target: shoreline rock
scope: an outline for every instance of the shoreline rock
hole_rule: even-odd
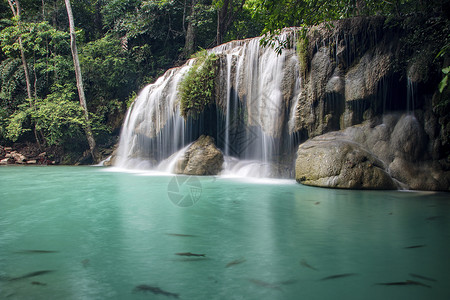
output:
[[[25,149],[19,150],[15,149],[15,150],[11,147],[6,147],[0,146],[0,165],[16,165],[14,164],[23,165],[33,165],[37,164],[42,165],[54,165],[57,163],[54,161],[49,159],[46,152],[43,152],[38,155],[34,155],[30,157],[28,157],[21,152]]]
[[[426,142],[425,135],[416,118],[409,114],[389,114],[384,116],[379,124],[374,124],[374,120],[370,120],[362,124],[353,126],[340,131],[330,132],[308,140],[299,146],[295,165],[297,182],[307,185],[334,188],[361,189],[403,189],[437,191],[450,191],[450,172],[445,164],[432,160],[430,155],[426,149]]]
[[[398,188],[394,181],[386,171],[383,163],[377,157],[366,150],[358,143],[340,138],[339,134],[328,134],[311,139],[299,146],[298,157],[296,163],[296,180],[301,183],[306,185],[331,188],[362,189],[392,190]]]

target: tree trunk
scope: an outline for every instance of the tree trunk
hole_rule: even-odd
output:
[[[241,0],[240,6],[235,3],[233,5],[233,0],[224,0],[222,7],[218,10],[217,19],[216,43],[218,45],[223,44],[223,39],[228,29],[233,22],[235,17],[243,8],[245,0]]]
[[[18,38],[22,62],[25,76],[27,92],[28,99],[32,99],[31,84],[28,71],[27,64],[24,52],[23,47],[21,36],[20,34]],[[15,8],[11,0],[7,0],[13,14],[13,16],[17,18],[18,25],[20,25],[20,5],[19,0],[15,0],[14,2],[15,4]]]
[[[91,127],[89,123],[89,115],[86,102],[83,85],[82,76],[78,55],[76,43],[76,37],[74,24],[72,11],[71,7],[70,0],[65,0],[69,21],[70,32],[71,42],[71,49],[74,63],[77,86],[79,96],[80,104],[84,112],[86,123],[85,129],[84,128],[89,145],[91,154],[95,163],[96,161],[96,157],[95,153],[96,149],[96,145],[95,140],[93,136]]]
[[[184,24],[184,22],[186,18],[186,10],[187,6],[185,1],[185,4],[183,16],[183,30],[185,33],[185,45],[184,47],[182,56],[186,59],[190,57],[194,52],[195,46],[195,30],[192,19],[189,20],[187,25],[187,29],[185,29]],[[190,13],[191,17],[193,15],[195,8],[196,3],[197,5],[197,0],[192,0],[191,2]]]
[[[224,0],[224,2],[222,6],[218,11],[217,25],[216,38],[216,45],[220,45],[221,44],[223,40],[223,36],[226,29],[226,17],[228,13],[229,0]]]

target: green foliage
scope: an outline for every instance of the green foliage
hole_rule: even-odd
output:
[[[127,101],[126,102],[127,109],[131,107],[132,103],[134,102],[137,97],[138,96],[136,92],[133,91],[130,95]]]
[[[305,74],[307,70],[308,64],[308,41],[307,37],[299,37],[297,41],[297,48],[296,48],[299,64],[299,70],[301,74]]]
[[[274,41],[282,28],[295,26],[297,27],[317,25],[321,23],[327,23],[331,21],[357,16],[380,15],[389,16],[397,16],[410,13],[424,12],[439,9],[442,4],[440,0],[421,1],[417,0],[398,0],[390,1],[368,0],[346,0],[342,1],[328,0],[253,0],[249,2],[253,8],[253,17],[257,19],[263,17],[265,25],[263,30],[264,38],[261,42],[266,45],[277,45]],[[279,53],[281,49],[277,49]],[[285,45],[281,45],[281,48]]]
[[[442,73],[445,75],[439,84],[438,88],[441,94],[448,85],[448,79],[450,71],[450,66],[448,66],[442,69]],[[443,46],[441,50],[437,54],[435,59],[442,58],[449,54],[450,52],[450,42],[447,42],[447,44]]]
[[[60,145],[70,140],[74,137],[81,134],[85,123],[83,112],[79,104],[69,100],[65,97],[58,97],[54,95],[43,100],[39,99],[31,100],[27,103],[19,105],[17,110],[10,116],[6,130],[6,137],[12,141],[16,141],[25,133],[32,130],[40,131],[45,139],[45,142],[51,145]]]
[[[116,115],[120,115],[124,113],[125,107],[125,103],[130,95],[137,87],[136,65],[126,51],[122,50],[120,40],[108,34],[107,36],[85,45],[82,49],[80,55],[80,63],[82,67],[83,78],[85,85],[85,91],[88,102],[89,111],[93,112],[101,118],[106,123]]]
[[[34,23],[21,22],[19,23],[15,20],[12,26],[7,27],[0,32],[0,40],[3,52],[7,55],[12,55],[17,54],[20,49],[19,37],[21,37],[23,48],[26,56],[40,57],[44,57],[51,53],[65,51],[70,51],[68,39],[69,33],[57,30],[46,22]]]
[[[13,141],[17,141],[18,138],[24,133],[30,130],[31,129],[23,128],[23,127],[26,120],[28,119],[30,110],[29,112],[29,109],[19,110],[15,112],[10,116],[8,124],[6,127],[6,138],[7,138]],[[23,108],[23,106],[19,108]]]
[[[447,86],[448,84],[448,78],[450,71],[450,66],[446,67],[447,68],[442,69],[443,74],[445,75],[444,77],[439,84],[439,90],[441,94]]]
[[[73,138],[78,137],[83,133],[82,128],[84,128],[85,122],[82,109],[78,103],[64,99],[60,99],[57,101],[51,101],[54,99],[48,99],[36,102],[36,110],[31,111],[31,119],[35,122],[36,130],[42,131],[47,143],[50,145],[60,145],[72,141],[73,143]]]
[[[197,54],[196,55],[196,62],[184,76],[182,80],[179,84],[180,104],[180,113],[185,119],[190,116],[194,118],[198,118],[199,114],[214,100],[215,78],[217,70],[217,66],[216,62],[218,58],[215,54],[209,54],[204,50]]]
[[[22,103],[24,99],[20,97],[20,93],[23,92],[23,88],[25,84],[25,77],[23,68],[21,60],[17,58],[8,58],[0,63],[0,102],[4,108],[8,107],[12,108],[21,103]]]

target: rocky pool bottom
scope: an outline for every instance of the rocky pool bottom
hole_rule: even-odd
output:
[[[252,180],[239,178],[180,176],[145,172],[129,173],[98,167],[31,167],[7,166],[0,169],[0,298],[15,299],[196,299],[450,299],[450,262],[448,255],[450,248],[450,198],[448,193],[393,191],[357,191],[316,188],[296,184],[294,180]]]

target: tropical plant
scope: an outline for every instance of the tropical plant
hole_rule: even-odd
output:
[[[196,119],[200,114],[212,101],[214,96],[215,80],[217,70],[217,66],[216,62],[218,58],[214,53],[209,54],[204,50],[196,55],[196,60],[194,64],[184,76],[179,85],[180,103],[180,113],[185,119],[190,116]]]

